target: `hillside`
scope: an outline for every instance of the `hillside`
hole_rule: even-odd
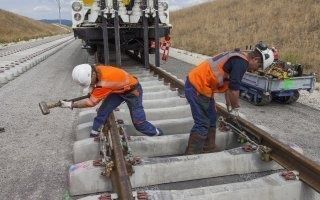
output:
[[[60,28],[57,26],[38,21],[22,16],[13,13],[0,9],[0,19],[1,23],[0,30],[0,43],[5,43],[35,38],[60,34],[68,32],[64,29]]]
[[[58,24],[60,23],[59,19],[50,20],[48,19],[41,19],[43,20],[38,20],[40,21],[51,24]],[[71,27],[72,25],[72,21],[70,20],[62,19],[61,22],[61,24],[67,26]]]
[[[173,31],[172,35],[174,47],[183,49],[208,55],[212,55],[221,51],[234,49],[236,47],[245,48],[246,45],[254,44],[261,40],[280,49],[281,58],[293,62],[298,62],[306,65],[307,70],[320,73],[320,5],[318,0],[236,0],[217,0],[217,1],[201,4],[192,8],[188,8],[171,13],[170,18],[173,27]]]

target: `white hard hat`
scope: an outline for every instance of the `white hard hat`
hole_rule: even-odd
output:
[[[262,56],[262,60],[263,64],[262,66],[263,70],[264,70],[270,66],[273,62],[274,60],[274,54],[272,50],[267,47],[267,45],[261,42],[257,44],[255,49],[260,52]]]
[[[78,65],[73,69],[72,76],[73,80],[83,87],[87,87],[90,86],[91,82],[92,67],[88,64],[80,64],[82,65]]]

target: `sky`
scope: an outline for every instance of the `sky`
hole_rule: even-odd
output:
[[[25,16],[35,19],[58,19],[58,11],[57,0],[0,0],[0,9],[8,10],[9,11]],[[169,2],[170,10],[177,10],[186,7],[201,3],[210,0],[168,0]],[[60,0],[62,9],[61,10],[62,19],[71,19],[71,4],[72,0]]]

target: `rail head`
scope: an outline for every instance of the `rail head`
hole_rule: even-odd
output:
[[[103,134],[108,135],[108,137],[106,137],[111,139],[111,145],[112,143],[111,149],[112,155],[111,153],[111,158],[114,164],[114,165],[113,169],[111,173],[111,177],[112,185],[115,191],[119,196],[120,200],[133,200],[132,186],[130,181],[129,174],[127,170],[126,163],[123,152],[123,148],[121,143],[121,139],[118,127],[113,113],[111,113],[103,129]]]

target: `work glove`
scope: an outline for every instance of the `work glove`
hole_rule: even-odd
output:
[[[69,101],[60,100],[61,105],[59,106],[62,108],[68,108],[73,109],[72,104],[73,106],[73,102]]]
[[[235,108],[231,109],[231,111],[229,113],[231,117],[235,118],[239,117],[239,108]]]

